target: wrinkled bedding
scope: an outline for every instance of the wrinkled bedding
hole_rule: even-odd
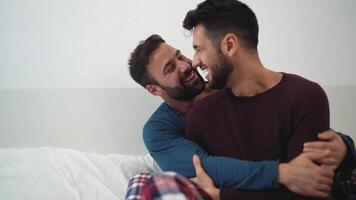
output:
[[[51,147],[44,147],[32,149],[0,149],[0,200],[15,200],[95,200],[115,200],[124,199],[128,182],[135,173],[146,172],[161,171],[157,165],[149,155],[143,156],[131,156],[116,154],[103,155],[101,154],[81,152],[76,150],[55,148]]]

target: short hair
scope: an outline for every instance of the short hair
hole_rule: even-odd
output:
[[[161,36],[157,35],[158,34],[154,34],[150,36],[145,40],[140,42],[139,44],[134,50],[131,54],[131,55],[128,62],[130,74],[133,79],[144,88],[149,84],[158,84],[156,80],[150,75],[147,69],[147,65],[149,64],[149,59],[152,53],[158,48],[161,43],[165,43]]]
[[[233,33],[237,35],[241,40],[243,44],[253,50],[257,50],[258,40],[258,35],[259,29],[257,19],[253,11],[245,4],[237,0],[206,0],[198,5],[197,8],[188,12],[183,22],[183,27],[186,29],[191,30],[199,24],[202,24],[206,31],[206,36],[212,40],[213,45],[218,45],[223,37],[228,33]]]

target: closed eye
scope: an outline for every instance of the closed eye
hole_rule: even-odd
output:
[[[182,55],[178,55],[178,60],[184,60],[185,58],[186,57]]]
[[[186,62],[191,63],[191,60],[182,54],[181,53],[178,49],[177,54],[177,59],[181,61],[185,61]]]
[[[174,64],[170,63],[171,64],[167,65],[164,71],[165,76],[166,75],[173,72],[175,69],[175,64],[173,63]]]

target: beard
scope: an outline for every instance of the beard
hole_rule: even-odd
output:
[[[220,89],[225,88],[228,80],[229,76],[233,69],[233,66],[231,62],[223,55],[221,51],[219,51],[217,52],[218,56],[218,61],[220,62],[213,67],[215,68],[211,68],[211,79],[208,84],[208,87],[212,89]]]
[[[161,85],[160,86],[167,94],[170,98],[181,101],[190,101],[192,100],[201,93],[202,93],[205,88],[205,82],[204,80],[197,71],[198,70],[194,69],[193,70],[195,74],[198,78],[196,82],[192,85],[185,85],[182,80],[180,86],[174,87],[169,87]]]

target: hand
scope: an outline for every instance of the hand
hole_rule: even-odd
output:
[[[303,153],[288,163],[280,164],[278,168],[278,182],[284,185],[293,192],[301,195],[320,198],[324,198],[328,197],[330,192],[333,181],[334,174],[333,170],[328,167],[319,166],[312,161],[322,159],[326,154],[320,154],[313,152],[309,152],[307,153]]]
[[[206,173],[202,167],[199,156],[195,155],[193,157],[193,162],[195,169],[196,173],[196,177],[195,178],[191,178],[191,180],[204,190],[211,196],[213,200],[220,200],[220,190],[217,188],[215,186],[212,180]]]
[[[327,156],[319,161],[322,165],[325,165],[330,167],[334,170],[340,165],[344,158],[347,152],[347,148],[346,145],[342,139],[338,134],[333,131],[325,131],[327,132],[319,133],[318,135],[319,139],[323,141],[310,142],[304,143],[304,147],[303,152],[315,152],[319,153],[323,152],[327,154]]]

